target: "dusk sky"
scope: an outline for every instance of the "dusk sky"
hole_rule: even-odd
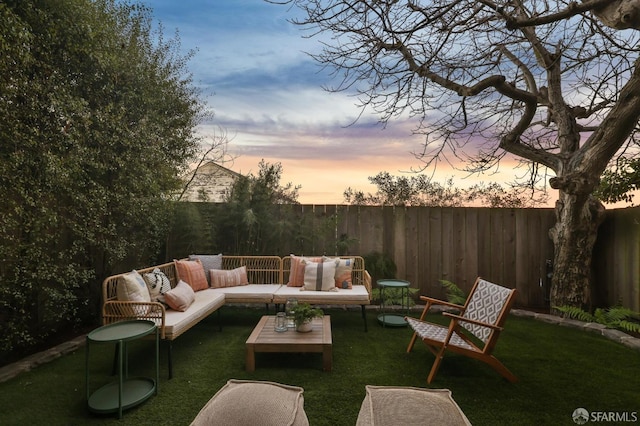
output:
[[[226,166],[239,173],[256,173],[261,158],[270,163],[280,162],[283,167],[282,184],[291,183],[301,186],[299,201],[306,204],[343,203],[343,192],[348,187],[368,191],[374,191],[367,178],[385,170],[393,175],[400,175],[419,168],[422,164],[412,153],[421,151],[423,137],[411,133],[415,125],[407,120],[394,120],[385,127],[378,123],[378,117],[366,112],[356,121],[361,111],[356,105],[358,99],[345,93],[326,92],[322,86],[334,86],[338,83],[304,52],[319,52],[322,46],[316,38],[304,38],[302,29],[286,21],[294,16],[296,10],[258,0],[148,0],[144,3],[152,8],[154,18],[164,26],[165,37],[170,38],[178,30],[183,51],[198,49],[188,67],[215,117],[200,129],[204,135],[225,132],[231,140],[228,151],[237,157],[233,163]],[[505,174],[483,176],[483,182],[512,180],[511,168],[507,165]],[[441,182],[455,173],[441,164],[434,179]],[[463,179],[463,173],[455,181],[456,185],[466,189],[478,180]]]

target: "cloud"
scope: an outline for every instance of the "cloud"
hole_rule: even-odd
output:
[[[347,92],[326,92],[322,87],[334,85],[329,70],[324,69],[304,52],[318,53],[323,47],[317,38],[303,38],[301,29],[288,22],[295,10],[258,0],[194,0],[180,2],[173,0],[147,0],[156,18],[163,23],[167,38],[178,28],[184,53],[198,49],[188,66],[207,106],[213,113],[212,118],[203,123],[198,130],[202,135],[218,135],[221,127],[232,140],[229,146],[230,153],[238,156],[230,168],[241,173],[257,173],[260,160],[283,165],[282,181],[302,186],[299,200],[304,203],[342,203],[342,193],[347,187],[367,191],[376,190],[367,179],[383,171],[398,175],[425,165],[412,154],[423,150],[424,136],[412,134],[418,124],[417,120],[406,117],[393,118],[386,126],[380,125],[378,115],[357,108],[358,99]],[[514,163],[503,162],[500,176],[487,175],[485,181],[511,180]],[[440,182],[456,173],[448,163],[440,162],[433,177]],[[459,178],[461,186],[467,187],[470,181]],[[450,156],[453,165],[462,166],[454,156]],[[431,112],[433,119],[440,112]]]

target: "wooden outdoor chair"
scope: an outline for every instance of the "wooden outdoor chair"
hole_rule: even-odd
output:
[[[427,303],[419,319],[406,317],[408,324],[415,331],[407,348],[407,353],[411,352],[418,337],[422,340],[436,357],[426,382],[431,383],[437,373],[444,354],[447,350],[485,362],[510,382],[516,382],[517,378],[498,360],[492,354],[507,316],[515,299],[516,290],[503,287],[484,280],[478,277],[464,306],[459,305],[423,296],[419,298]],[[445,326],[424,321],[426,315],[432,305],[442,305],[458,309],[461,313],[455,314],[444,312],[443,314],[451,319],[449,325]]]

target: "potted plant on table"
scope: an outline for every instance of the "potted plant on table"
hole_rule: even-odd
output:
[[[314,308],[307,303],[299,303],[295,308],[293,315],[295,326],[297,331],[302,332],[309,332],[312,330],[311,323],[312,319],[318,317],[323,317],[323,311],[318,308]]]

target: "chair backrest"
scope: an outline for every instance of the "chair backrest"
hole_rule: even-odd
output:
[[[511,306],[513,296],[515,295],[515,289],[509,289],[482,279],[478,278],[467,301],[463,317],[498,326],[502,325],[506,319],[506,315]],[[493,330],[476,324],[461,322],[461,325],[485,343],[491,335]]]

